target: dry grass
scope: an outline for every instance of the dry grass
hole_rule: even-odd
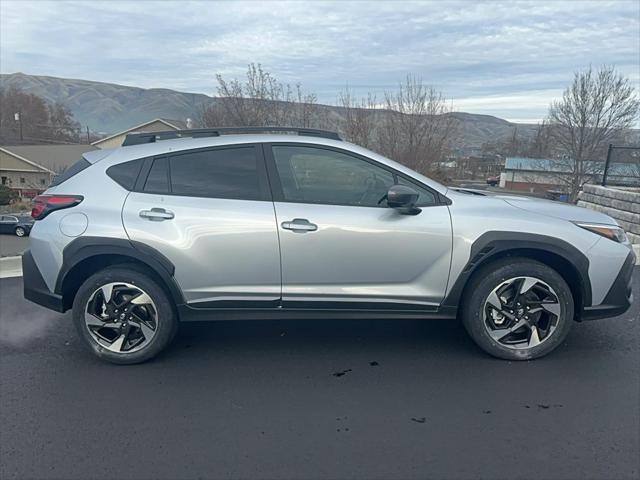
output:
[[[16,202],[9,205],[0,205],[0,214],[5,214],[9,213],[14,214],[20,213],[29,214],[32,208],[31,202]]]

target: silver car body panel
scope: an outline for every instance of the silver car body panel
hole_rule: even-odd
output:
[[[448,281],[451,251],[451,223],[447,206],[426,207],[419,215],[403,215],[390,208],[381,208],[277,202],[275,206],[279,226],[282,257],[283,302],[314,302],[320,304],[365,302],[388,308],[411,306],[418,308],[437,307],[443,299]],[[317,226],[317,231],[297,232],[282,228],[282,224],[297,218],[304,219]]]
[[[65,209],[53,212],[44,219],[36,222],[30,236],[30,247],[35,262],[41,273],[46,284],[52,291],[55,285],[62,266],[64,248],[76,238],[63,233],[61,226],[64,219],[71,214],[84,214],[87,219],[87,224],[81,236],[87,236],[124,239],[128,238],[122,222],[121,213],[122,206],[129,192],[106,176],[105,171],[109,165],[98,163],[86,169],[59,185],[49,189],[44,193],[49,194],[57,193],[62,194],[82,195],[84,199],[79,206],[71,210]]]
[[[630,245],[612,242],[579,227],[573,221],[594,223],[606,225],[617,225],[616,221],[601,213],[577,207],[544,200],[528,199],[506,200],[500,196],[483,196],[466,194],[451,190],[447,195],[452,201],[450,208],[453,226],[453,251],[450,277],[456,279],[469,261],[472,244],[485,232],[513,232],[554,237],[567,243],[586,255],[590,265],[589,278],[591,285],[593,304],[598,305],[603,299],[629,253]],[[612,261],[608,264],[589,252],[601,240]],[[594,265],[598,265],[597,275],[593,269]],[[526,204],[526,209],[519,207]],[[600,277],[596,282],[593,277]],[[514,207],[511,202],[518,204]]]
[[[53,290],[62,266],[64,248],[76,238],[61,230],[63,219],[72,212],[86,216],[87,224],[81,236],[134,240],[149,245],[165,255],[175,266],[175,278],[187,302],[195,306],[230,300],[266,301],[305,302],[361,302],[429,308],[437,307],[449,293],[470,259],[473,243],[486,232],[515,232],[552,237],[572,245],[588,258],[592,305],[599,305],[605,297],[630,250],[629,244],[618,244],[576,226],[573,221],[615,225],[615,220],[598,212],[556,203],[511,196],[477,196],[452,190],[397,163],[368,150],[346,142],[322,138],[285,135],[225,135],[218,137],[168,140],[110,150],[89,152],[83,156],[93,165],[45,193],[76,194],[85,196],[83,202],[71,210],[56,211],[34,224],[31,234],[31,251],[48,289]],[[447,197],[451,204],[425,208],[418,216],[402,215],[392,209],[229,200],[142,194],[128,191],[109,178],[105,172],[110,166],[134,159],[211,146],[283,142],[330,146],[359,154],[401,172]],[[172,211],[176,218],[166,222],[154,222],[139,217],[140,211],[160,206]],[[301,233],[283,229],[281,223],[297,218],[304,218],[319,226],[316,232]]]
[[[600,305],[603,301],[621,268],[629,254],[630,244],[618,244],[609,240],[600,237],[592,247],[586,252],[589,259],[589,277],[592,289],[592,305]]]
[[[559,219],[575,222],[583,222],[596,223],[606,225],[617,225],[616,221],[607,215],[597,211],[578,207],[564,203],[549,200],[527,197],[499,196],[510,205],[528,212],[532,212]]]
[[[205,302],[235,301],[252,302],[266,301],[277,302],[281,294],[280,257],[275,215],[272,202],[187,197],[170,195],[160,195],[132,192],[128,197],[123,208],[122,219],[127,233],[130,239],[150,246],[166,256],[175,266],[175,276],[187,303],[201,304]],[[140,217],[140,212],[162,207],[176,216],[166,221],[154,221]]]

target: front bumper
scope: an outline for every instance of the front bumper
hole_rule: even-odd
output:
[[[52,292],[48,288],[36,264],[30,251],[28,250],[23,253],[22,257],[23,285],[24,297],[28,300],[45,307],[58,312],[64,312],[62,296]]]
[[[632,277],[636,259],[634,252],[631,249],[619,273],[601,305],[584,307],[580,320],[593,320],[617,316],[626,312],[630,307],[633,301],[632,284]]]

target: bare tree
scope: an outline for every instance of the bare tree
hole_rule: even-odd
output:
[[[559,171],[557,178],[564,186],[571,199],[575,200],[583,185],[602,173],[604,153],[606,147],[610,140],[631,126],[637,117],[640,103],[633,87],[630,82],[611,67],[603,67],[597,71],[589,70],[575,74],[573,84],[564,91],[562,100],[551,103],[548,115],[550,134],[559,155],[553,162],[553,169]]]
[[[245,80],[227,80],[220,75],[216,75],[218,95],[212,104],[200,111],[200,123],[206,127],[229,126],[287,126],[341,130],[346,138],[358,144],[375,149],[419,171],[433,173],[432,167],[435,162],[442,160],[456,131],[457,120],[449,114],[451,110],[442,94],[413,77],[408,77],[397,92],[386,92],[384,102],[386,109],[379,109],[375,96],[369,94],[364,98],[356,99],[348,88],[340,93],[338,100],[340,110],[324,105],[318,105],[316,94],[304,92],[299,83],[292,87],[277,80],[259,64],[249,64]]]
[[[527,156],[533,158],[549,158],[551,155],[551,138],[549,125],[545,119],[539,124],[534,136],[528,146],[527,151]]]
[[[73,118],[72,113],[62,103],[50,104],[44,99],[34,94],[26,93],[15,87],[9,87],[0,91],[0,142],[9,143],[54,141],[61,142],[77,142],[80,125]]]
[[[405,82],[399,85],[398,92],[385,92],[385,106],[388,111],[383,117],[378,132],[378,146],[382,153],[418,171],[425,173],[431,170],[434,162],[442,160],[455,133],[457,122],[450,114],[451,110],[441,92],[425,85],[422,80],[408,75]]]
[[[61,140],[78,141],[79,139],[80,126],[79,122],[75,121],[71,112],[65,105],[57,101],[56,103],[48,106],[49,116],[50,134],[52,138]]]
[[[238,127],[243,126],[274,126],[317,127],[324,119],[322,109],[318,108],[316,94],[304,92],[299,83],[292,87],[279,81],[268,72],[263,69],[261,65],[252,63],[248,67],[245,80],[241,81],[237,79],[227,80],[220,75],[216,75],[218,94],[213,103],[204,109],[200,115],[200,123],[207,127],[224,126]]]
[[[522,137],[519,133],[517,125],[514,125],[511,136],[504,146],[503,149],[505,156],[516,156],[527,155],[530,147],[530,143],[527,139]]]
[[[289,114],[284,121],[285,125],[304,128],[335,129],[335,123],[329,118],[330,108],[317,103],[317,95],[314,93],[305,93],[300,83],[296,83],[293,97],[289,96],[286,104]]]
[[[355,99],[348,86],[338,95],[338,104],[342,109],[344,116],[341,122],[341,130],[347,140],[362,146],[370,148],[374,147],[374,136],[376,117],[376,97],[369,92],[365,98]]]
[[[218,95],[216,99],[216,107],[221,109],[222,117],[229,126],[241,126],[278,124],[278,108],[274,101],[282,101],[284,87],[275,80],[269,73],[264,71],[260,65],[250,64],[248,68],[246,81],[243,83],[236,79],[227,82],[220,74],[216,75],[218,86]]]

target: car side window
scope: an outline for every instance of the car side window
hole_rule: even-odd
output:
[[[144,160],[142,159],[135,160],[113,165],[107,169],[107,173],[110,177],[124,188],[128,190],[132,190],[138,176]]]
[[[419,193],[418,201],[416,203],[416,207],[424,207],[434,205],[437,203],[436,197],[435,193],[408,180],[402,177],[397,177],[397,184],[408,186],[412,188]]]
[[[304,146],[273,145],[273,154],[285,201],[371,207],[384,206],[384,198],[389,189],[394,183],[393,173],[364,160],[347,154],[327,149]]]
[[[257,157],[254,146],[198,151],[175,155],[169,158],[169,167],[171,183],[171,192],[176,195],[194,196],[250,200],[264,200],[266,196],[265,189],[261,184],[261,167],[259,162],[263,161]]]
[[[167,158],[155,158],[145,182],[143,190],[149,193],[169,193],[169,186],[168,163]]]

